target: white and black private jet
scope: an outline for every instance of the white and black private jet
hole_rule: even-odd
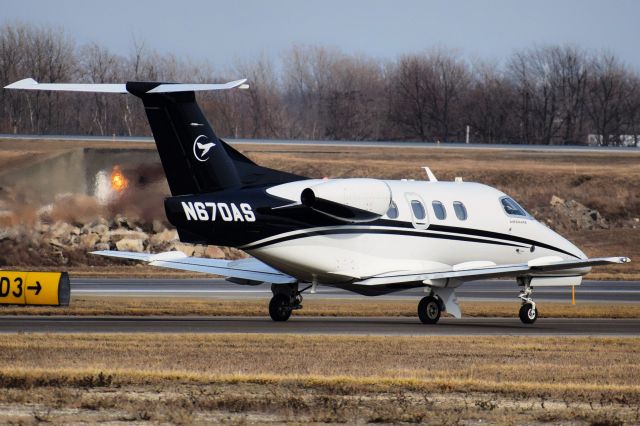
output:
[[[455,317],[461,317],[454,290],[464,282],[497,277],[513,277],[521,289],[520,319],[525,323],[534,323],[539,312],[531,296],[534,286],[577,286],[592,266],[630,262],[626,257],[589,258],[572,243],[537,221],[509,196],[490,186],[462,181],[439,182],[426,167],[427,181],[396,181],[361,178],[347,179],[313,179],[263,167],[255,163],[218,138],[196,102],[195,91],[231,89],[245,86],[245,79],[223,84],[191,84],[144,82],[129,82],[125,84],[40,84],[30,78],[8,85],[6,89],[51,90],[133,94],[142,100],[172,195],[164,201],[167,218],[177,229],[181,242],[235,247],[249,254],[250,258],[235,261],[189,257],[177,251],[154,254],[114,251],[96,251],[98,255],[138,260],[156,266],[225,276],[230,281],[244,286],[270,282],[273,296],[269,304],[270,317],[276,321],[286,321],[294,310],[302,308],[302,292],[320,285],[333,286],[371,296],[419,287],[424,288],[425,295],[418,304],[418,316],[423,323],[436,324],[444,310]]]

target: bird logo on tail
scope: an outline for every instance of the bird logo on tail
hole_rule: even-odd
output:
[[[198,161],[203,162],[207,161],[210,157],[208,155],[210,151],[216,144],[212,142],[208,142],[206,135],[199,135],[194,141],[193,148],[193,152],[194,156]]]

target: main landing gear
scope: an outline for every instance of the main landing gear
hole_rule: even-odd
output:
[[[269,304],[269,314],[273,321],[281,322],[286,321],[290,318],[292,311],[298,309],[302,309],[302,292],[312,287],[310,286],[298,291],[298,283],[290,285],[272,285],[271,289],[273,293],[273,296]]]
[[[523,290],[520,292],[519,297],[522,301],[522,304],[519,311],[519,316],[522,323],[527,324],[533,324],[537,320],[539,313],[536,304],[533,300],[531,296],[532,292],[532,288],[530,285],[531,278],[525,277],[523,278],[518,278],[518,283],[524,286]]]
[[[427,324],[433,324],[437,323],[440,318],[441,314],[444,309],[441,299],[434,295],[430,295],[421,299],[418,305],[417,311],[420,319],[422,323]]]

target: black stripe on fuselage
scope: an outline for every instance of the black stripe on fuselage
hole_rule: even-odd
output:
[[[451,235],[428,232],[428,231],[409,230],[387,229],[342,229],[338,228],[336,229],[310,231],[282,237],[256,244],[243,247],[243,249],[255,249],[286,241],[315,236],[326,235],[353,234],[381,234],[426,237],[442,239],[482,243],[525,248],[526,246],[509,242],[504,242],[470,237],[458,235]]]
[[[535,246],[559,252],[580,259],[580,257],[574,254],[550,245],[540,242],[522,237],[506,234],[490,231],[468,228],[454,227],[442,225],[430,225],[429,230],[444,232],[459,233],[470,235],[480,236],[490,238],[501,239],[520,243],[531,246]]]
[[[311,231],[286,236],[255,244],[249,244],[241,248],[245,250],[257,249],[281,242],[314,236],[323,235],[354,234],[383,234],[413,236],[462,241],[508,246],[522,248],[527,248],[533,245],[539,247],[544,248],[565,254],[579,259],[579,257],[571,253],[547,244],[524,238],[495,232],[478,230],[474,229],[453,227],[437,225],[431,225],[428,230],[423,231],[419,230],[377,229],[368,229],[364,227],[361,229],[343,229],[339,228],[327,230],[321,230]],[[497,241],[471,237],[473,236],[483,237],[506,240],[507,241]],[[447,232],[448,234],[433,233],[429,231]]]

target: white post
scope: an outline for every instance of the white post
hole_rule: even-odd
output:
[[[470,127],[468,124],[466,127],[466,144],[469,144],[470,128]]]

